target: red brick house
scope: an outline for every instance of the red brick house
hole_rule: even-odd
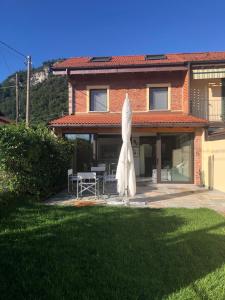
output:
[[[121,129],[121,108],[127,92],[132,104],[133,114],[132,144],[134,152],[136,176],[147,177],[158,182],[180,182],[201,184],[201,151],[203,131],[209,128],[223,127],[225,114],[224,96],[225,60],[225,52],[212,52],[210,53],[200,53],[128,56],[98,57],[78,57],[65,60],[54,65],[52,69],[55,75],[66,75],[68,79],[69,101],[69,114],[65,116],[50,122],[50,126],[55,130],[56,134],[74,139],[79,138],[90,142],[93,150],[93,160],[112,164],[117,162],[121,143],[120,133]]]
[[[12,123],[10,122],[12,121],[7,118],[0,112],[0,125],[4,125],[8,124]]]

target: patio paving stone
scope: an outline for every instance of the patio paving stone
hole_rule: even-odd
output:
[[[105,205],[113,205],[111,206],[120,205],[122,206],[127,205],[133,207],[165,208],[173,207],[174,208],[191,208],[189,209],[207,207],[225,215],[225,193],[217,191],[209,191],[208,189],[190,184],[151,184],[147,182],[144,185],[142,181],[141,184],[137,183],[137,193],[134,198],[129,198],[129,204],[125,204],[122,197],[114,195],[109,197],[107,196],[102,196],[96,199],[93,196],[77,199],[75,195],[69,194],[65,191],[58,194],[47,200],[45,204],[52,205],[75,206]]]

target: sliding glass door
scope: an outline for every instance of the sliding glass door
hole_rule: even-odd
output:
[[[141,136],[139,140],[140,146],[140,151],[139,149],[140,155],[140,176],[143,177],[148,177],[153,178],[154,174],[156,175],[156,136]]]
[[[193,176],[193,134],[183,133],[185,134],[162,134],[160,139],[161,149],[161,164],[158,166],[160,169],[158,173],[160,176],[160,182],[192,182]]]
[[[149,137],[151,136],[140,137],[140,175],[143,177],[147,177],[151,178],[152,182],[165,182],[189,183],[193,181],[193,134],[185,133],[178,133],[174,134],[158,134],[155,136]]]

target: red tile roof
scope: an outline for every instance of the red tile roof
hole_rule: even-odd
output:
[[[134,127],[169,127],[178,126],[182,127],[185,126],[191,127],[196,126],[203,127],[208,123],[207,120],[201,119],[190,115],[173,113],[133,113],[132,123]],[[81,126],[90,127],[117,127],[121,126],[121,113],[86,113],[82,114],[68,115],[61,118],[50,121],[49,124],[52,127],[83,127]]]
[[[183,63],[192,62],[197,61],[195,62],[208,61],[218,61],[225,60],[225,52],[200,52],[198,53],[187,53],[165,54],[167,59],[155,60],[145,60],[145,55],[140,55],[118,56],[112,56],[111,60],[107,62],[91,62],[90,59],[92,57],[76,57],[67,59],[61,62],[56,63],[53,67],[53,70],[69,68],[81,69],[85,69],[90,68],[92,69],[104,67],[115,67],[134,66],[138,66],[159,65]]]
[[[0,125],[1,125],[12,123],[10,122],[12,121],[7,118],[3,116],[0,116]]]

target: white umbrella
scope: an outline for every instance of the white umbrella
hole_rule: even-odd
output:
[[[122,138],[123,142],[121,150],[117,167],[116,175],[117,183],[117,189],[118,193],[122,196],[134,196],[136,192],[136,182],[134,164],[133,153],[131,144],[130,140],[131,136],[132,114],[131,106],[129,100],[127,93],[123,106],[122,111]]]

